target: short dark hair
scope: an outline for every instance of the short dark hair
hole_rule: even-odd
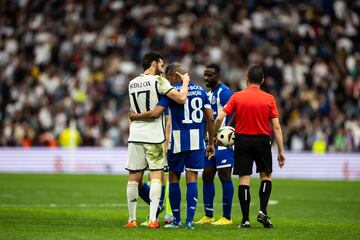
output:
[[[254,65],[250,67],[247,72],[247,77],[249,81],[250,82],[256,84],[261,84],[261,83],[264,78],[264,73],[262,67],[258,65]]]
[[[220,70],[221,72],[220,66],[214,63],[212,63],[208,65],[207,64],[206,68],[210,68],[214,69],[217,74],[220,75]]]
[[[161,59],[163,59],[162,55],[159,53],[151,51],[151,52],[146,53],[143,57],[142,60],[142,65],[144,70],[148,69],[151,65],[152,62],[154,61],[158,62]]]
[[[165,69],[165,73],[164,71],[165,77],[167,77],[172,74],[176,71],[177,71],[181,74],[185,73],[185,69],[183,68],[181,64],[177,63],[175,63],[168,65]]]

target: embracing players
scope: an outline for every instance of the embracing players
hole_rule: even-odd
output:
[[[157,107],[152,111],[146,113],[130,115],[132,120],[158,118],[166,108],[170,108],[171,124],[171,140],[170,149],[167,155],[170,173],[169,178],[170,183],[169,196],[174,218],[172,223],[165,226],[167,228],[177,228],[181,226],[181,216],[180,212],[181,194],[179,182],[181,174],[185,167],[186,173],[187,191],[186,195],[187,207],[186,228],[193,229],[193,219],[195,212],[198,198],[197,181],[197,177],[198,171],[202,170],[205,157],[204,129],[205,125],[204,118],[207,122],[207,127],[209,136],[214,136],[213,127],[213,118],[210,104],[205,91],[199,86],[193,83],[189,83],[188,90],[188,96],[184,105],[179,104],[172,100],[166,97],[162,97]],[[175,89],[181,89],[185,86],[180,76],[186,72],[179,64],[171,64],[166,68],[165,75],[173,85]],[[214,151],[213,138],[210,138],[206,151],[208,158],[212,158]]]
[[[128,178],[127,193],[129,216],[128,222],[125,226],[130,228],[137,227],[136,216],[137,200],[139,196],[139,186],[142,182],[143,174],[147,167],[150,171],[150,197],[149,228],[158,228],[160,226],[156,218],[156,213],[158,208],[161,195],[162,184],[161,179],[165,163],[163,147],[163,142],[165,141],[164,116],[162,115],[152,121],[135,121],[131,122],[130,127],[128,150],[129,154],[127,166],[126,168],[129,172]],[[182,82],[180,89],[176,89],[170,84],[168,80],[160,76],[163,72],[164,65],[163,58],[160,54],[153,52],[149,52],[143,56],[142,62],[144,73],[129,82],[129,94],[131,110],[137,113],[142,113],[154,109],[158,103],[161,95],[165,95],[179,104],[184,104],[187,98],[188,90],[189,78],[188,74],[180,75]]]

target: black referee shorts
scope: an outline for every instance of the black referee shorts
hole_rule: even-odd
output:
[[[241,176],[248,175],[252,174],[253,163],[255,160],[256,166],[256,172],[263,172],[272,173],[272,165],[271,142],[269,136],[265,135],[246,135],[236,134],[235,137],[234,162],[234,167],[233,174]]]

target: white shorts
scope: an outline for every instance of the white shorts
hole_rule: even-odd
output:
[[[148,168],[150,170],[163,170],[166,164],[165,155],[164,150],[163,143],[159,144],[155,144],[133,143],[128,143],[128,160],[126,169],[130,171],[135,171],[144,170]]]

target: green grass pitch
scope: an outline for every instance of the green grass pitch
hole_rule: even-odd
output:
[[[234,179],[235,190],[232,213],[234,224],[230,226],[196,226],[195,230],[181,229],[147,229],[143,227],[136,229],[126,229],[122,226],[127,222],[128,215],[126,201],[126,176],[112,175],[68,175],[24,174],[0,174],[0,239],[10,240],[15,239],[50,239],[54,240],[59,239],[132,239],[215,239],[219,240],[232,239],[360,239],[360,182],[280,180],[274,180],[271,198],[273,204],[267,208],[274,224],[274,229],[265,229],[255,220],[259,206],[258,193],[259,181],[254,179],[251,189],[252,204],[250,209],[252,229],[242,229],[238,228],[241,218],[240,208],[237,197],[237,179]],[[215,218],[221,217],[221,189],[218,179],[216,179]],[[138,220],[142,221],[147,215],[148,207],[139,199],[138,212]],[[201,183],[199,183],[199,200],[195,220],[200,218],[203,214]],[[182,216],[185,220],[186,204],[184,178],[182,181]]]

